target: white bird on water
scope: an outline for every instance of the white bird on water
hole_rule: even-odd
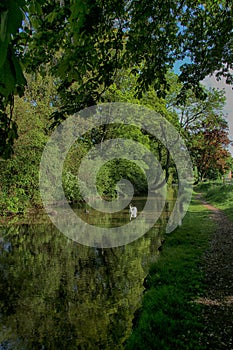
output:
[[[137,207],[136,206],[132,206],[132,204],[129,205],[130,209],[129,211],[130,213],[130,222],[132,218],[136,218],[137,216]]]

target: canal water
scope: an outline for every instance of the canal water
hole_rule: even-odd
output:
[[[140,307],[144,289],[143,284],[151,263],[157,261],[165,227],[175,199],[175,195],[172,191],[166,205],[166,209],[150,231],[132,243],[120,247],[103,249],[84,246],[70,240],[56,229],[45,215],[32,216],[27,222],[19,224],[12,223],[0,226],[0,349],[29,350],[36,349],[62,349],[66,350],[81,349],[124,349],[124,344],[131,332],[135,312]],[[126,208],[120,213],[105,217],[99,215],[95,217],[92,213],[86,214],[82,208],[74,208],[80,216],[87,216],[86,221],[106,227],[122,225],[129,219],[129,212]],[[145,198],[137,198],[133,201],[139,209],[143,207]]]

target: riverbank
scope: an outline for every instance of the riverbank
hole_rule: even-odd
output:
[[[213,183],[209,182],[211,183],[205,183],[199,186],[198,187],[198,192],[202,193],[203,198],[208,202],[212,204],[215,207],[222,210],[228,217],[232,222],[233,220],[233,184],[231,183],[227,184],[217,183]]]
[[[215,250],[217,244],[221,245],[221,235],[219,236],[220,241],[216,241],[216,234],[219,230],[219,223],[215,219],[212,208],[203,205],[198,198],[194,198],[188,212],[185,217],[182,226],[167,236],[158,263],[152,266],[146,282],[146,291],[143,300],[142,308],[136,317],[133,332],[126,345],[126,349],[191,349],[195,350],[202,349],[222,349],[222,347],[214,347],[217,342],[221,342],[221,337],[215,336],[212,343],[214,326],[213,328],[214,319],[212,319],[212,328],[211,321],[212,313],[209,313],[210,306],[206,306],[203,301],[208,300],[208,285],[210,281],[207,277],[207,271],[213,262],[210,256],[211,246]],[[208,276],[213,278],[212,285],[214,292],[214,268],[212,274]],[[215,241],[215,245],[209,243]],[[232,349],[225,347],[225,349]]]

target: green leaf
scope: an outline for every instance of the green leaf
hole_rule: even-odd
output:
[[[53,12],[49,13],[46,17],[46,18],[49,23],[52,23],[57,17],[57,13],[56,12]]]
[[[15,78],[12,72],[10,63],[7,59],[2,67],[1,66],[0,73],[0,94],[1,94],[6,97],[8,96],[14,91],[15,87]]]
[[[7,24],[8,14],[8,10],[1,13],[1,20],[0,37],[1,41],[4,42],[6,37],[7,31]]]
[[[20,64],[19,59],[14,55],[12,55],[12,62],[14,66],[15,74],[16,84],[18,85],[25,86],[26,84],[27,83],[23,73],[22,68]]]
[[[21,9],[18,4],[11,0],[10,2],[9,0],[9,11],[7,19],[7,29],[8,33],[12,34],[16,33],[21,26],[22,24],[23,17],[23,13]]]
[[[3,42],[0,41],[0,67],[2,67],[6,59],[7,55],[8,46],[9,40],[6,40]],[[10,38],[10,36],[7,37]]]

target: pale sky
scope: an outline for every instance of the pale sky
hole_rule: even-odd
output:
[[[225,90],[226,98],[226,103],[224,111],[227,117],[227,121],[229,126],[229,137],[233,142],[233,93],[232,86],[225,84],[224,80],[217,81],[215,77],[213,75],[212,77],[208,77],[202,82],[207,88],[212,87],[214,87],[222,90],[223,89]],[[229,146],[231,147],[229,149],[233,157],[233,146]]]

